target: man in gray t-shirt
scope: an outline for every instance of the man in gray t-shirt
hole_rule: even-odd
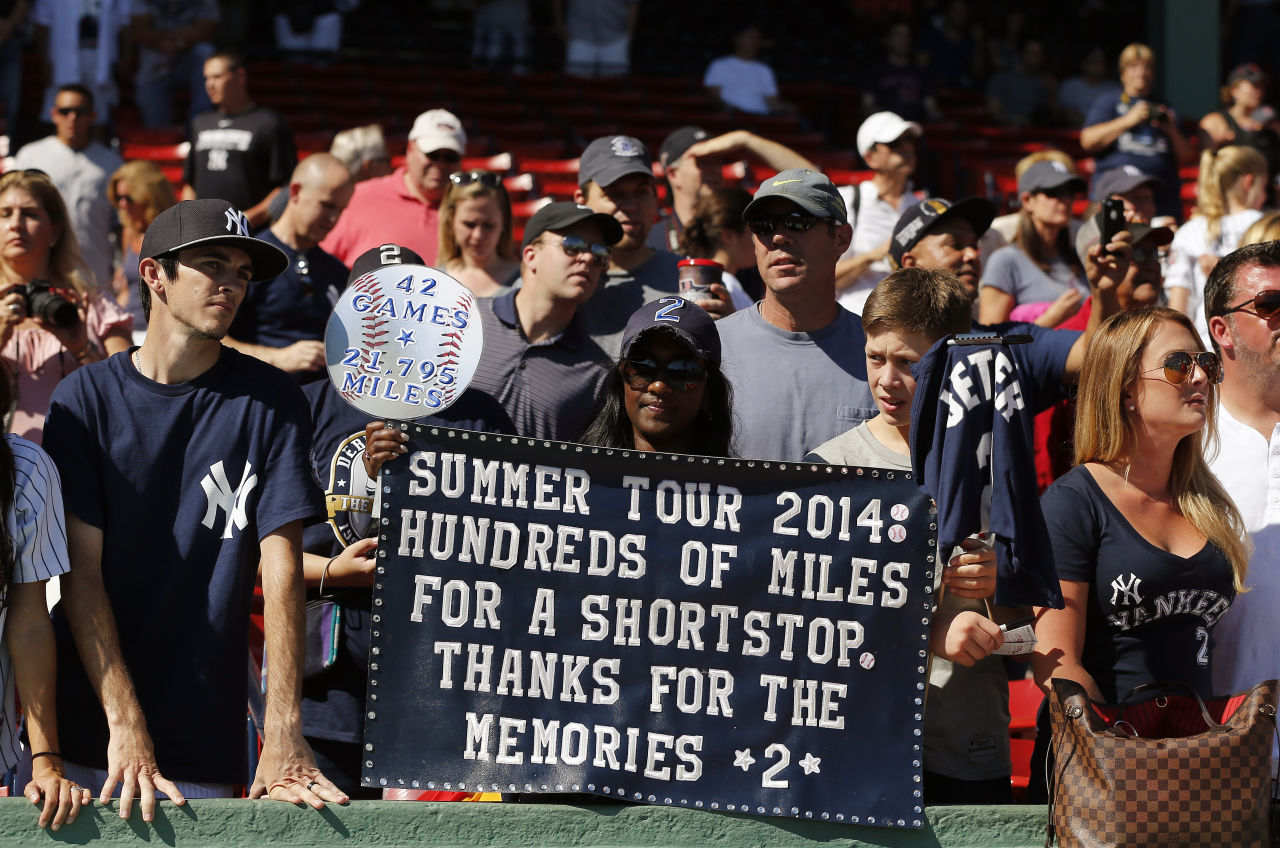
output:
[[[852,234],[844,202],[828,177],[809,169],[791,169],[766,179],[743,214],[752,232],[758,268],[765,284],[765,297],[756,307],[735,314],[718,323],[723,346],[723,371],[733,387],[738,451],[745,458],[798,461],[815,445],[821,444],[877,413],[866,378],[865,337],[857,316],[838,305],[835,294],[835,268],[837,259],[849,245]]]

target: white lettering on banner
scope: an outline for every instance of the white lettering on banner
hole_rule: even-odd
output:
[[[495,504],[501,491],[501,506],[524,509],[530,506],[527,495],[529,485],[530,467],[524,464],[485,462],[477,458],[472,459],[468,476],[468,456],[460,453],[417,451],[409,458],[409,468],[416,479],[410,482],[409,495],[414,496],[430,496],[438,490],[448,498],[457,499],[467,494],[470,482],[469,500],[474,503]],[[586,499],[590,486],[590,477],[582,470],[538,465],[533,470],[534,510],[560,510],[567,514],[591,514]]]
[[[460,562],[507,570],[518,565],[525,569],[550,572],[581,573],[596,577],[617,576],[624,579],[638,579],[644,575],[646,567],[644,552],[646,535],[626,534],[619,538],[604,530],[585,530],[575,526],[531,523],[522,528],[513,523],[466,515],[455,515],[403,509],[398,555],[439,560],[456,559]],[[715,567],[722,567],[727,551],[716,552]]]
[[[605,725],[587,726],[580,722],[534,719],[530,721],[492,714],[467,711],[465,717],[463,759],[489,761],[503,764],[521,764],[528,755],[531,762],[554,764],[559,759],[570,765],[580,764],[590,757],[594,766],[620,772],[636,773],[642,770],[645,776],[655,780],[687,782],[701,779],[703,767],[699,754],[703,748],[703,737],[699,735],[677,735],[643,731],[634,727],[625,728],[625,752],[622,732],[617,728]]]
[[[507,648],[497,657],[495,646],[486,644],[436,641],[432,652],[440,657],[439,686],[443,689],[453,688],[455,679],[460,676],[466,690],[534,699],[606,706],[616,703],[620,695],[617,677],[622,668],[618,658],[594,658],[582,655]]]
[[[910,564],[903,562],[888,562],[882,570],[876,560],[859,557],[851,557],[848,564],[847,593],[843,586],[833,585],[831,571],[835,560],[828,554],[815,555],[776,547],[771,549],[770,581],[766,591],[771,594],[792,597],[796,595],[795,580],[797,562],[803,563],[803,583],[800,593],[801,598],[836,602],[840,601],[867,606],[878,604],[874,591],[867,591],[872,579],[868,575],[879,575],[882,588],[878,601],[879,607],[900,608],[907,602],[908,590],[903,581],[910,576]],[[842,563],[839,570],[844,571],[846,567]]]
[[[767,705],[764,715],[765,721],[776,722],[779,717],[779,692],[789,687],[792,693],[792,706],[790,714],[790,723],[795,726],[817,726],[826,729],[843,729],[844,717],[837,714],[840,708],[839,699],[847,696],[848,688],[847,684],[805,679],[790,679],[781,675],[761,674],[759,684],[767,689]]]
[[[687,523],[699,527],[707,526],[711,514],[711,484],[662,480],[655,489],[655,497],[644,505],[654,507],[648,514],[656,515],[665,524]],[[742,493],[734,486],[716,485],[715,490],[715,502],[714,519],[709,521],[714,529],[740,532],[738,512],[742,505]],[[650,490],[649,478],[628,475],[622,478],[622,486],[630,491],[630,505],[627,515],[628,520],[639,521],[642,516],[641,508],[642,493]]]

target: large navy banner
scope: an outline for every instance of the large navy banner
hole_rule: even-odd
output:
[[[512,792],[578,791],[649,803],[908,828],[922,827],[921,736],[935,553],[930,502],[906,472],[628,452],[402,424],[410,432],[409,455],[384,469],[366,731],[365,784],[374,786]]]

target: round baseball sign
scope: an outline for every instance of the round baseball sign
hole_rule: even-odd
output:
[[[483,346],[483,333],[473,294],[462,284],[445,273],[424,265],[387,265],[355,279],[341,295],[330,318],[325,335],[326,357],[330,379],[343,398],[361,411],[382,419],[412,420],[443,411],[456,401],[470,382],[479,363]]]

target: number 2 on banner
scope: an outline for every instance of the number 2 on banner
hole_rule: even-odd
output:
[[[789,765],[790,759],[790,753],[788,748],[780,743],[774,743],[765,748],[765,756],[769,758],[778,757],[777,761],[763,772],[762,779],[762,788],[789,788],[789,781],[784,779],[777,779],[775,776]]]

